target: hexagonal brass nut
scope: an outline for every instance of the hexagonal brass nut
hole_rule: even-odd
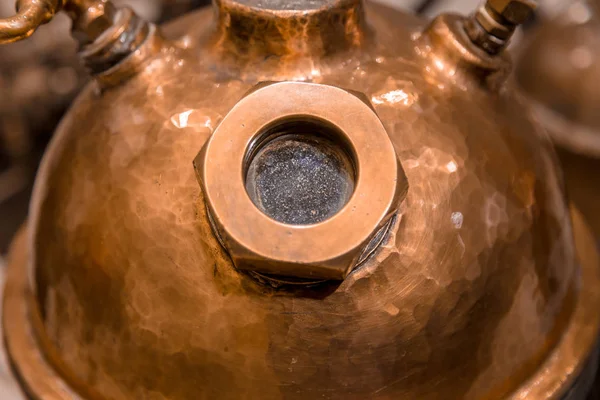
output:
[[[221,243],[227,250],[237,268],[269,275],[315,280],[344,279],[375,236],[396,212],[408,189],[408,183],[389,136],[366,96],[332,86],[297,82],[281,82],[258,85],[233,107],[204,146],[194,161],[197,177],[201,185],[212,225]],[[286,126],[285,133],[289,132],[289,122],[302,120],[328,127],[321,133],[353,155],[353,162],[357,171],[353,193],[345,206],[329,219],[309,225],[293,225],[275,221],[255,205],[246,191],[245,171],[257,148],[263,146],[276,136],[278,127]]]
[[[518,25],[527,21],[532,15],[537,6],[536,2],[532,0],[488,0],[485,7],[487,8],[500,16],[507,22],[513,25]]]

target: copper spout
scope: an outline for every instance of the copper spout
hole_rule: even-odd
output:
[[[257,1],[253,0],[213,0],[216,17],[210,33],[204,39],[207,49],[205,57],[213,59],[216,63],[228,65],[230,70],[250,81],[257,82],[266,76],[260,76],[270,69],[290,80],[306,79],[314,74],[318,75],[328,59],[333,65],[341,60],[331,61],[336,57],[359,51],[371,42],[370,31],[366,23],[363,2],[359,0],[288,1],[280,0]]]
[[[245,0],[216,0],[214,4],[218,15],[216,33],[218,43],[227,42],[230,47],[227,51],[244,56],[250,54],[285,57],[293,54],[312,57],[319,57],[331,54],[336,51],[359,46],[364,43],[365,28],[364,23],[364,14],[361,0],[330,0],[318,2],[301,1],[291,4],[285,1],[275,0],[260,2]]]
[[[418,53],[424,57],[431,66],[430,70],[444,76],[453,83],[468,81],[475,79],[490,89],[497,90],[503,85],[510,72],[511,67],[510,58],[503,50],[508,46],[509,42],[517,27],[528,20],[531,16],[537,3],[533,0],[488,0],[471,15],[467,17],[451,14],[443,14],[434,19],[424,32],[422,43],[418,48]]]

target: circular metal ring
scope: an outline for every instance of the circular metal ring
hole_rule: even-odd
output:
[[[362,249],[395,211],[408,186],[407,181],[392,144],[382,123],[370,105],[351,92],[332,86],[295,82],[282,82],[259,87],[237,103],[216,130],[195,161],[196,170],[204,192],[209,211],[217,229],[238,268],[273,274],[308,278],[343,279],[352,268]],[[258,209],[247,193],[245,186],[245,166],[253,145],[265,130],[277,123],[298,119],[322,121],[335,129],[352,153],[355,163],[356,180],[353,194],[345,206],[332,217],[313,225],[291,225],[276,221]]]

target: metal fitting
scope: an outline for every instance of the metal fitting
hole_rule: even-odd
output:
[[[527,21],[532,15],[537,6],[536,2],[532,0],[488,0],[485,5],[487,11],[506,23],[515,26],[519,25]]]
[[[108,70],[118,64],[138,49],[144,42],[148,36],[151,30],[151,24],[137,16],[130,8],[123,8],[116,11],[113,22],[93,41],[83,46],[80,51],[79,55],[83,62],[93,74],[98,74]],[[103,16],[97,18],[92,20],[105,19],[104,23],[109,20]],[[93,38],[88,35],[88,38]]]
[[[471,41],[489,54],[497,54],[503,50],[508,44],[517,26],[527,21],[532,15],[536,7],[535,1],[531,0],[487,0],[486,3],[479,7],[475,13],[465,21],[464,27]]]
[[[213,229],[238,269],[267,276],[286,277],[309,280],[342,280],[371,249],[371,242],[381,243],[382,239],[378,234],[387,226],[406,194],[408,183],[386,130],[365,96],[332,86],[295,82],[281,82],[258,86],[237,103],[221,123],[194,161],[197,176],[203,191]]]

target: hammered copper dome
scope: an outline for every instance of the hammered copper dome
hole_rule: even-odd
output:
[[[598,268],[595,250],[584,223],[576,216],[572,223],[555,157],[544,131],[530,121],[523,107],[502,84],[510,67],[506,55],[481,50],[464,29],[464,17],[445,15],[430,23],[379,5],[350,0],[279,2],[218,0],[213,9],[191,14],[159,31],[147,26],[131,30],[133,55],[100,51],[120,41],[93,43],[83,57],[97,67],[100,54],[110,64],[82,94],[62,122],[39,170],[28,226],[15,241],[4,307],[6,340],[14,366],[31,397],[42,399],[460,399],[559,399],[581,383],[598,334]],[[294,167],[300,153],[324,172],[315,178],[334,183],[338,208],[329,216],[295,225],[278,207],[316,205],[307,215],[328,210],[303,188],[318,188],[329,196],[331,187],[314,181],[299,186],[306,203],[277,191],[289,182],[282,180],[248,185],[256,156],[267,167],[255,176],[287,176],[305,179],[307,170]],[[319,264],[323,253],[336,263]],[[263,189],[255,199],[247,187]],[[298,248],[296,237],[312,245]],[[275,212],[263,202],[275,199]],[[288,82],[255,86],[262,81]]]

